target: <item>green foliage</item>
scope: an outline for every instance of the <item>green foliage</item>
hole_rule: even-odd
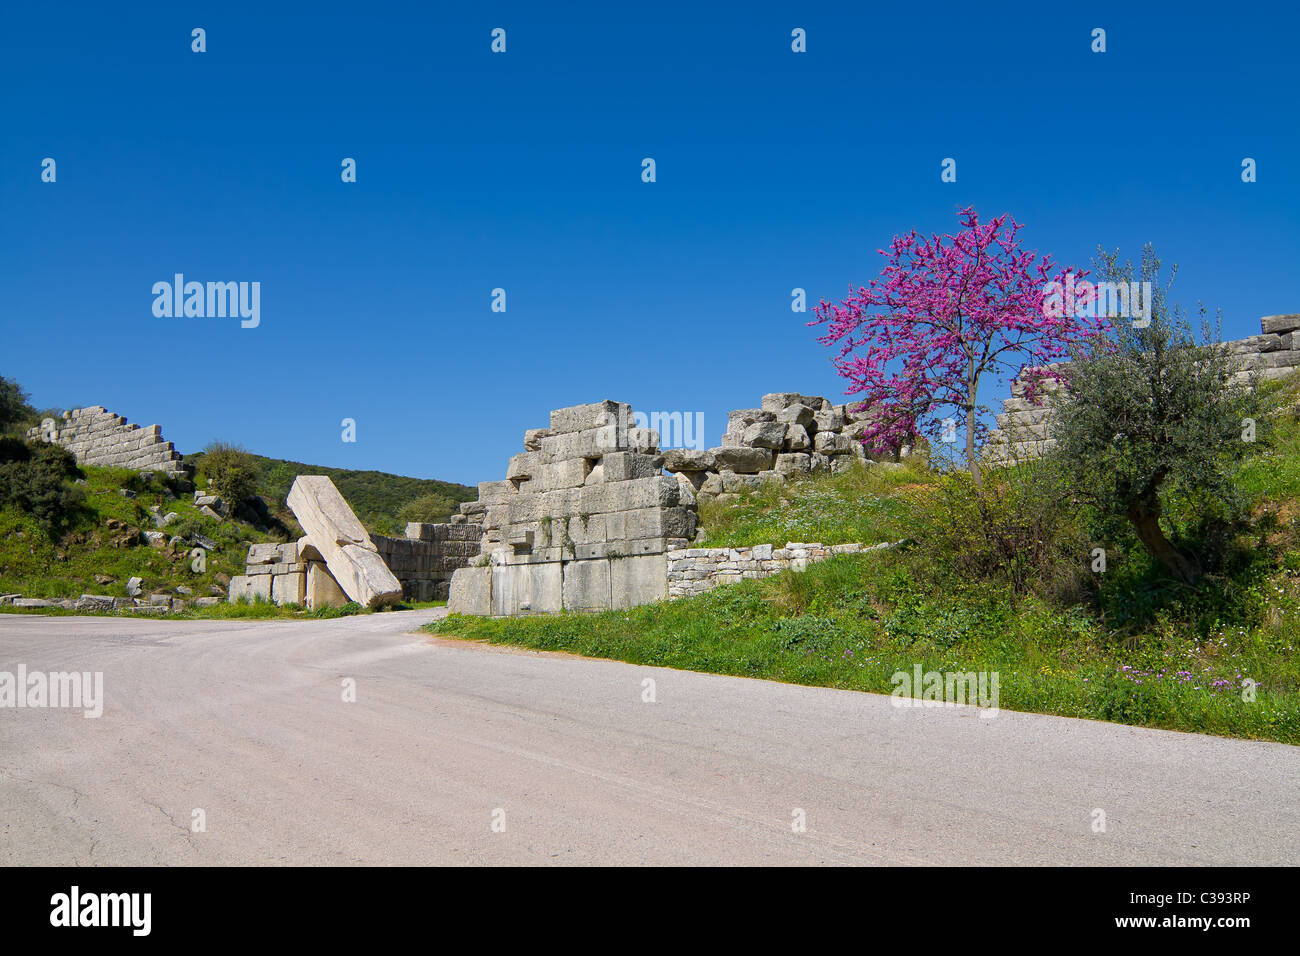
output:
[[[1078,600],[1086,588],[1088,542],[1077,512],[1063,508],[1060,473],[1048,463],[1038,461],[988,473],[982,486],[975,485],[966,472],[950,472],[938,483],[919,519],[919,536],[927,542],[927,553],[931,556],[930,577],[936,584],[951,586],[976,580],[1008,585],[1014,596],[1034,591],[1044,596]]]
[[[200,486],[209,485],[214,493],[233,506],[245,500],[255,492],[258,482],[258,464],[254,457],[241,447],[232,444],[217,442],[206,447],[198,472]]]
[[[411,522],[438,523],[445,523],[452,514],[458,511],[459,500],[444,493],[435,492],[421,496],[401,507],[397,514],[397,521],[404,525]]]
[[[143,578],[145,591],[174,591],[180,584],[191,588],[195,597],[220,595],[211,589],[221,575],[241,575],[249,543],[270,539],[247,525],[232,521],[217,521],[200,514],[188,495],[176,496],[170,482],[158,475],[143,479],[136,470],[84,467],[86,485],[75,490],[85,498],[67,525],[53,530],[16,506],[0,507],[0,591],[50,598],[77,597],[86,592],[126,598],[126,583],[133,575]],[[161,529],[166,536],[180,539],[164,547],[150,547],[140,532],[156,528],[151,505],[161,514],[174,512],[179,516]],[[207,554],[205,571],[195,572],[190,556],[196,531],[218,546]],[[133,498],[121,495],[124,488],[136,493]]]
[[[12,426],[29,420],[37,413],[27,402],[28,396],[18,383],[0,375],[0,433]]]
[[[436,480],[411,478],[377,471],[361,471],[313,465],[249,454],[257,469],[256,493],[267,501],[286,523],[292,522],[284,501],[295,478],[300,475],[323,475],[330,478],[362,522],[369,530],[383,534],[401,535],[408,520],[399,514],[406,505],[429,496],[444,496],[455,505],[477,499],[477,488]],[[186,461],[203,471],[205,454],[186,455]]]
[[[13,507],[33,517],[51,531],[67,526],[75,520],[83,501],[81,490],[71,484],[69,480],[81,474],[72,455],[60,447],[39,441],[26,444],[11,438],[0,438],[0,507]]]
[[[359,603],[350,601],[345,604],[337,607],[322,607],[306,612],[305,616],[314,619],[332,619],[360,614],[365,610]]]
[[[896,541],[911,534],[912,499],[924,494],[939,478],[917,458],[900,465],[855,466],[836,474],[815,473],[786,484],[770,483],[756,490],[743,492],[734,500],[703,499],[699,506],[701,534],[696,544],[701,547],[742,546],[766,543],[781,545],[788,541],[820,542],[826,545],[851,542],[867,544]]]
[[[1203,571],[1202,556],[1188,541],[1171,543],[1159,524],[1171,494],[1181,494],[1193,501],[1225,503],[1218,515],[1204,517],[1234,520],[1233,466],[1249,449],[1242,439],[1243,419],[1259,417],[1254,391],[1230,386],[1238,367],[1219,344],[1217,326],[1212,329],[1202,307],[1200,341],[1192,333],[1179,307],[1168,304],[1167,289],[1160,286],[1160,262],[1149,245],[1144,251],[1139,281],[1151,283],[1153,295],[1150,321],[1143,328],[1123,319],[1116,323],[1113,336],[1072,352],[1068,392],[1055,406],[1056,457],[1076,499],[1088,502],[1104,515],[1127,517],[1146,549],[1185,583],[1194,582]],[[1102,280],[1127,283],[1134,278],[1131,263],[1120,264],[1116,255],[1102,253],[1098,266]]]

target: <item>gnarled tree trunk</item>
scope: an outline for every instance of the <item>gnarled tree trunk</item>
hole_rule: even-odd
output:
[[[1198,561],[1175,548],[1164,534],[1159,523],[1162,507],[1157,491],[1159,478],[1145,492],[1128,507],[1126,514],[1142,543],[1153,556],[1185,583],[1194,584],[1202,574]]]

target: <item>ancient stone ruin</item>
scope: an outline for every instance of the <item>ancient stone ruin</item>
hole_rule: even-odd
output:
[[[423,601],[446,598],[452,573],[478,554],[480,528],[470,524],[408,523],[406,539],[369,534],[330,480],[323,476],[298,476],[287,497],[287,503],[307,534],[296,542],[252,544],[246,559],[245,573],[230,580],[229,601],[261,599],[279,604],[297,604],[312,609],[342,605],[351,600],[368,607],[378,607],[402,600]]]
[[[765,482],[816,472],[839,472],[855,461],[870,460],[860,439],[871,415],[858,409],[861,403],[833,404],[824,397],[785,392],[763,395],[760,408],[730,411],[721,446],[704,451],[680,448],[667,449],[663,452],[665,469],[685,477],[700,495],[711,496],[756,488]],[[905,456],[909,449],[899,448],[890,453]]]
[[[496,616],[620,608],[696,593],[733,581],[774,574],[839,554],[866,550],[860,545],[785,544],[737,548],[689,548],[696,533],[696,493],[722,493],[817,470],[834,471],[866,456],[853,450],[862,419],[823,399],[788,392],[764,396],[764,408],[733,413],[722,446],[705,452],[680,449],[660,451],[655,430],[634,428],[630,405],[611,401],[554,410],[548,428],[526,431],[523,452],[510,460],[505,481],[480,483],[478,501],[461,504],[461,520],[482,533],[480,560],[453,573],[448,607],[452,612]]]
[[[1002,412],[996,416],[998,428],[990,432],[982,454],[985,462],[996,465],[1031,460],[1041,456],[1052,447],[1050,398],[1062,388],[1056,380],[1042,379],[1037,390],[1041,394],[1032,399],[1028,397],[1028,371],[1022,373],[1010,384],[1011,397],[1004,401]],[[1262,317],[1261,334],[1224,343],[1223,347],[1242,364],[1235,378],[1238,384],[1247,385],[1253,380],[1270,381],[1286,378],[1300,368],[1300,313]]]
[[[479,501],[460,505],[466,520],[482,529],[480,564],[453,572],[448,608],[463,613],[498,615],[627,607],[667,597],[665,551],[686,546],[696,532],[696,500],[690,482],[663,473],[656,431],[633,427],[630,405],[606,401],[552,411],[549,427],[525,432],[523,452],[511,458],[504,481],[479,483]]]
[[[63,447],[73,454],[80,465],[127,468],[138,471],[157,471],[179,476],[185,473],[182,457],[175,449],[173,443],[163,439],[160,426],[156,424],[141,428],[99,406],[66,411],[61,419],[45,419],[41,426],[29,429],[26,435],[27,440],[43,439]]]

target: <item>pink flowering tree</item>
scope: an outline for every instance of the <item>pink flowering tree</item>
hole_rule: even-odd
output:
[[[915,232],[895,237],[888,251],[879,250],[887,261],[881,275],[837,305],[822,301],[811,324],[828,326],[819,342],[837,348],[836,368],[851,383],[844,394],[857,397],[872,414],[860,437],[869,450],[878,452],[899,445],[918,432],[938,437],[947,429],[937,413],[950,408],[954,436],[956,423],[965,423],[965,461],[977,486],[981,481],[976,445],[983,432],[978,394],[981,381],[988,376],[1013,375],[1026,368],[1036,370],[1038,378],[1060,376],[1042,367],[1067,357],[1071,344],[1097,333],[1099,320],[1067,315],[1045,303],[1051,283],[1063,281],[1064,272],[1054,275],[1051,258],[1022,250],[1016,237],[1021,226],[1005,214],[982,225],[973,207],[960,211],[962,229],[954,235],[924,237]]]

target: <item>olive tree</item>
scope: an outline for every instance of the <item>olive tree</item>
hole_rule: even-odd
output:
[[[1195,583],[1203,573],[1200,555],[1172,543],[1161,524],[1167,494],[1178,489],[1204,501],[1204,495],[1229,497],[1233,463],[1246,452],[1256,411],[1254,390],[1233,382],[1240,367],[1219,341],[1219,320],[1211,324],[1202,305],[1199,340],[1192,332],[1181,308],[1170,304],[1168,294],[1177,268],[1171,270],[1168,286],[1160,287],[1160,261],[1150,246],[1145,247],[1138,280],[1151,283],[1150,312],[1140,320],[1116,318],[1108,332],[1074,348],[1067,373],[1068,387],[1054,407],[1055,454],[1076,496],[1092,504],[1104,515],[1126,518],[1149,553],[1184,583]],[[1133,278],[1132,262],[1120,262],[1117,253],[1100,252],[1096,268],[1103,280],[1129,283]]]

